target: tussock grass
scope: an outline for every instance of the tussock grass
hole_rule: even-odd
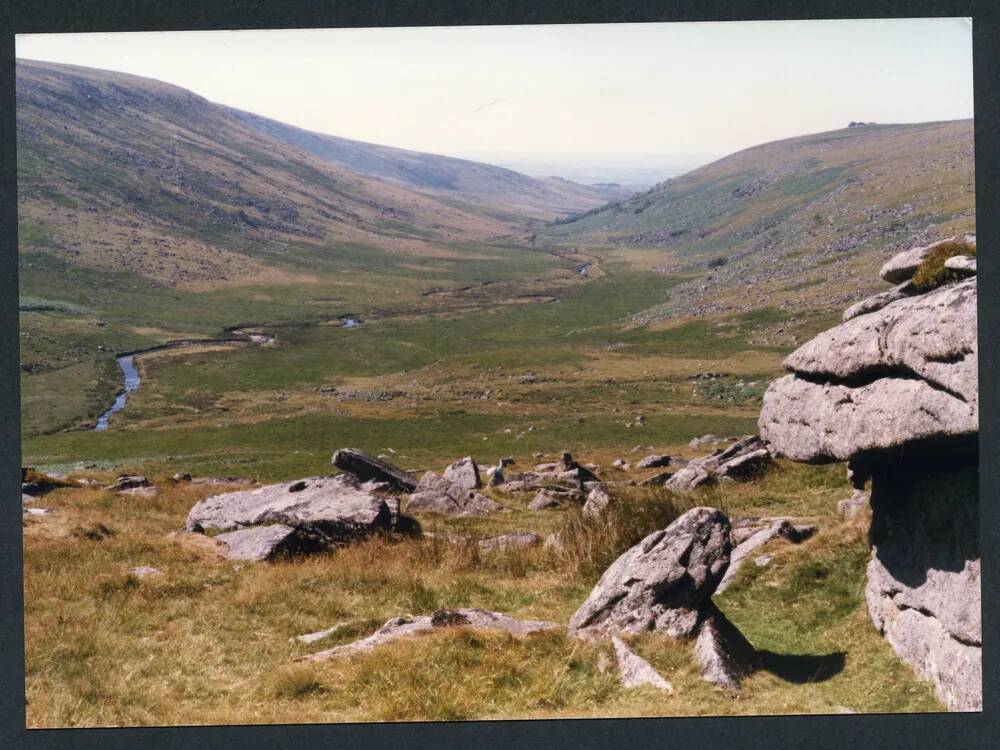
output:
[[[531,512],[512,502],[510,511],[480,519],[424,518],[425,539],[376,539],[326,555],[272,564],[239,563],[221,560],[210,538],[177,533],[191,504],[219,489],[150,477],[162,490],[153,498],[126,497],[95,489],[57,489],[45,497],[54,514],[27,520],[25,529],[26,688],[30,726],[70,726],[465,719],[941,710],[928,687],[903,666],[868,621],[861,591],[867,554],[864,519],[844,524],[834,513],[836,501],[847,494],[842,467],[811,467],[783,463],[756,482],[723,485],[680,499],[633,486],[618,494],[604,522],[585,521],[576,510]],[[618,685],[609,649],[569,640],[561,630],[518,640],[502,634],[451,630],[326,663],[300,664],[296,657],[367,636],[393,616],[428,614],[439,608],[480,607],[526,618],[566,623],[608,562],[651,531],[667,524],[688,505],[721,505],[731,514],[786,514],[816,522],[821,532],[800,547],[777,539],[761,550],[775,559],[766,569],[747,564],[718,603],[758,647],[793,659],[778,659],[779,673],[764,671],[750,678],[738,699],[702,682],[689,645],[650,635],[635,639],[634,647],[676,686],[673,697],[647,689],[628,691]],[[474,542],[481,536],[521,528],[564,533],[563,552],[541,548],[482,552]],[[323,641],[307,645],[291,639],[342,622],[348,623]],[[101,525],[117,533],[90,540],[73,532]],[[843,666],[833,675],[822,673],[830,656],[843,652]],[[131,570],[140,564],[156,567],[163,575],[138,577]],[[818,664],[820,680],[800,674]]]

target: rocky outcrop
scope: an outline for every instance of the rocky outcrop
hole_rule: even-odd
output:
[[[539,632],[558,629],[559,625],[548,622],[516,619],[501,613],[472,608],[452,610],[437,610],[431,615],[411,617],[404,616],[391,619],[371,635],[356,641],[303,657],[303,661],[316,662],[363,652],[368,652],[400,639],[422,635],[449,628],[469,628],[477,630],[497,630],[506,632],[518,638],[523,638]]]
[[[657,468],[664,467],[670,464],[671,460],[669,455],[653,454],[645,457],[637,463],[637,468],[643,469],[650,468]]]
[[[457,516],[482,516],[501,509],[500,504],[485,495],[457,484],[433,472],[426,472],[408,498],[406,505],[407,512],[427,512]]]
[[[653,533],[618,558],[605,572],[587,599],[570,619],[569,628],[571,634],[586,636],[594,634],[661,632],[671,637],[689,637],[696,633],[702,619],[702,608],[721,580],[728,565],[731,548],[729,520],[722,512],[711,508],[695,508],[683,514],[665,529]]]
[[[764,472],[773,461],[769,448],[759,436],[749,436],[735,442],[725,449],[717,449],[714,453],[692,461],[672,475],[659,474],[646,483],[661,483],[665,489],[677,492],[687,492],[724,477],[736,480],[747,480],[758,476]]]
[[[243,491],[211,496],[197,503],[187,515],[186,530],[193,532],[217,531],[233,533],[218,535],[216,539],[227,544],[230,559],[273,560],[299,554],[315,552],[361,540],[377,532],[419,532],[419,525],[411,519],[400,515],[396,498],[383,494],[387,485],[360,481],[354,475],[345,473],[332,477],[315,477]]]
[[[333,453],[332,462],[336,467],[357,477],[363,482],[372,481],[386,483],[393,491],[402,492],[413,492],[418,482],[408,474],[390,463],[381,459],[373,457],[359,450],[351,448],[343,448]]]
[[[594,518],[602,515],[610,503],[611,499],[606,486],[602,484],[595,485],[588,493],[587,497],[582,509],[583,516],[590,518]]]
[[[940,699],[952,710],[981,709],[981,612],[977,466],[978,400],[977,282],[974,276],[920,294],[907,289],[907,295],[860,313],[803,345],[784,361],[790,374],[773,382],[765,394],[760,417],[760,433],[780,455],[806,462],[848,461],[850,484],[859,491],[840,509],[845,514],[860,514],[868,500],[861,490],[871,480],[871,560],[867,569],[866,600],[873,622],[899,656],[933,684]],[[880,275],[889,282],[905,285],[934,245],[903,252],[886,263]],[[947,267],[974,275],[975,259],[955,256]]]

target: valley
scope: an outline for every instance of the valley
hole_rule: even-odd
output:
[[[885,289],[877,270],[903,249],[975,231],[971,121],[846,128],[750,148],[631,196],[619,188],[532,177],[485,164],[320,134],[218,104],[170,84],[108,71],[18,60],[18,178],[22,466],[36,496],[24,496],[27,723],[32,726],[79,726],[940,711],[944,703],[870,625],[864,591],[871,509],[842,510],[851,492],[841,463],[802,464],[768,453],[763,468],[675,489],[658,469],[697,467],[757,433],[763,400],[791,351],[842,322],[844,308]],[[769,536],[714,601],[763,656],[736,692],[706,682],[686,644],[652,631],[627,642],[672,683],[671,694],[620,685],[610,644],[583,644],[562,629],[618,556],[701,505],[731,516],[733,533],[780,523],[810,529],[800,537]],[[382,530],[317,554],[235,557],[216,533],[190,525],[192,507],[217,495],[287,483],[295,494],[336,472],[330,456],[345,447],[388,462],[412,484],[466,456],[513,479],[466,488],[495,514],[414,512],[421,534]],[[344,646],[398,617],[448,616],[470,607],[559,624],[559,629],[525,638],[458,627],[332,662],[301,661],[320,647]],[[414,487],[401,502],[362,485],[395,524],[409,513]],[[594,485],[606,491],[606,513],[585,512]],[[271,534],[285,522],[268,515],[253,531]],[[488,546],[508,533],[530,541],[522,546]],[[318,648],[296,637],[329,629]],[[576,498],[541,505],[536,492]]]

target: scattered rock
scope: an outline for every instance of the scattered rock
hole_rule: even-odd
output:
[[[471,490],[478,489],[482,487],[479,468],[475,461],[470,457],[465,457],[446,468],[443,475],[445,479],[460,487]]]
[[[610,496],[606,488],[603,484],[599,484],[590,489],[582,510],[583,516],[592,518],[600,516],[608,506],[610,502]]]
[[[35,507],[30,507],[28,508],[23,508],[23,514],[27,515],[36,516],[50,515],[52,513],[51,509]]]
[[[663,691],[669,694],[673,694],[673,685],[665,679],[645,660],[633,651],[618,636],[612,636],[611,639],[618,667],[621,685],[626,688],[634,688],[644,686],[650,686]]]
[[[714,481],[725,478],[744,481],[757,477],[774,462],[769,447],[757,436],[747,436],[724,449],[691,461],[665,480],[663,486],[668,490],[678,492],[687,492]]]
[[[178,482],[192,482],[192,475],[187,472],[180,472],[176,473],[172,476],[173,481]]]
[[[374,481],[387,483],[393,491],[402,492],[412,492],[416,489],[417,481],[400,469],[386,461],[375,458],[359,450],[350,448],[343,448],[333,454],[332,463],[341,470],[355,475],[363,482]]]
[[[671,458],[667,455],[652,454],[647,456],[637,463],[637,468],[644,469],[665,467],[671,463]]]
[[[664,486],[673,476],[675,472],[666,471],[659,472],[644,480],[639,484],[642,486]]]
[[[426,472],[408,498],[406,506],[408,512],[430,512],[448,515],[465,516],[469,515],[482,516],[501,509],[499,504],[485,495],[458,485],[433,472]]]
[[[701,622],[701,610],[721,580],[729,563],[731,549],[729,520],[717,509],[699,507],[686,512],[665,529],[652,533],[621,556],[607,569],[587,599],[570,619],[569,630],[570,634],[585,636],[596,633],[660,631],[672,637],[691,637]]]
[[[370,636],[356,641],[303,657],[299,661],[317,662],[357,653],[366,652],[400,639],[429,633],[442,628],[462,627],[480,630],[501,630],[521,639],[535,633],[561,628],[556,623],[515,619],[505,614],[478,609],[468,608],[455,610],[438,610],[429,616],[404,616],[391,619]]]
[[[149,482],[145,476],[137,475],[124,475],[118,477],[114,483],[106,488],[116,492],[143,487],[149,487]]]
[[[503,550],[522,549],[534,546],[542,542],[541,536],[533,532],[523,531],[521,532],[513,532],[485,538],[478,540],[477,544],[480,549],[484,551],[494,551]]]
[[[622,470],[626,470],[629,468],[629,464],[621,458],[617,458],[612,462],[612,466],[617,469]]]
[[[569,503],[580,503],[584,502],[584,496],[582,491],[574,489],[548,488],[544,488],[539,490],[529,505],[529,509],[534,510],[541,510],[561,507]]]
[[[119,490],[117,494],[126,496],[148,498],[155,497],[159,491],[157,487],[153,486],[140,486],[121,490]]]
[[[131,573],[139,578],[156,577],[163,575],[162,571],[154,567],[148,566],[139,566],[132,568]]]

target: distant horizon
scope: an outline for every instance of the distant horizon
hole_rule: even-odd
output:
[[[670,23],[97,33],[16,35],[16,57],[133,74],[186,88],[212,101],[318,133],[464,159],[518,164],[538,175],[557,164],[608,177],[635,171],[609,169],[608,159],[658,171],[685,171],[747,147],[804,134],[839,129],[856,120],[901,124],[973,118],[971,20],[958,18]]]

